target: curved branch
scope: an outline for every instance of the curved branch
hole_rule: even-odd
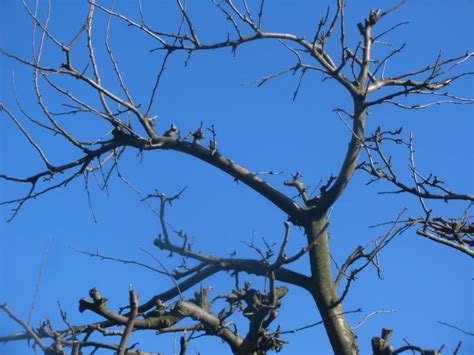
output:
[[[195,157],[227,173],[237,180],[242,182],[259,193],[278,207],[292,218],[296,223],[300,223],[304,217],[303,214],[304,209],[290,198],[266,182],[258,176],[230,159],[218,153],[213,154],[212,151],[198,144],[176,139],[164,137],[160,137],[158,140],[153,140],[151,145],[144,148],[145,150],[162,149],[168,149],[181,152]]]
[[[309,290],[311,286],[311,279],[307,276],[302,274],[285,268],[279,267],[273,271],[271,265],[263,261],[251,259],[240,259],[222,258],[211,256],[207,256],[203,254],[194,252],[180,246],[176,246],[156,238],[154,244],[161,249],[164,249],[178,254],[187,257],[206,263],[215,267],[220,271],[230,271],[243,272],[260,276],[267,276],[272,270],[275,274],[275,279],[279,281],[295,285]]]
[[[316,198],[314,202],[316,206],[313,213],[321,216],[328,210],[341,195],[349,183],[358,165],[358,160],[361,149],[364,145],[364,136],[366,117],[367,112],[360,97],[354,100],[355,111],[354,109],[352,132],[351,139],[342,165],[335,181],[331,188],[326,192],[322,194],[320,198]]]

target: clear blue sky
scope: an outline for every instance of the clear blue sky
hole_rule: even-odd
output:
[[[348,95],[331,82],[321,82],[319,75],[308,75],[295,102],[291,97],[298,78],[289,75],[272,81],[260,88],[241,84],[293,65],[293,56],[277,42],[259,42],[240,47],[234,59],[228,49],[194,54],[186,68],[183,54],[174,55],[163,80],[153,111],[163,132],[174,122],[185,132],[196,129],[201,121],[217,126],[219,151],[253,171],[284,171],[284,175],[267,177],[269,182],[291,195],[281,182],[299,169],[306,183],[313,186],[338,170],[350,134],[331,110],[335,107],[351,108]],[[98,222],[93,222],[82,178],[65,187],[27,204],[12,223],[0,222],[0,298],[25,319],[32,305],[43,252],[51,240],[32,320],[35,325],[47,316],[59,330],[63,328],[56,301],[60,301],[74,325],[99,319],[93,314],[77,312],[77,303],[93,287],[98,287],[114,308],[128,303],[128,283],[132,283],[143,301],[173,285],[170,279],[136,267],[101,261],[78,254],[72,247],[117,257],[139,260],[160,267],[137,247],[142,246],[173,267],[180,263],[153,249],[152,242],[160,231],[158,219],[139,201],[139,197],[116,178],[111,180],[109,195],[99,189],[92,178],[90,182],[92,203]],[[437,323],[438,319],[474,332],[472,263],[467,256],[424,240],[410,232],[399,238],[380,255],[385,277],[381,282],[373,270],[365,271],[353,286],[345,304],[345,310],[364,309],[348,319],[355,325],[365,314],[377,309],[393,309],[397,312],[373,317],[357,331],[362,354],[370,353],[370,338],[379,334],[382,327],[395,328],[393,344],[403,346],[402,337],[417,345],[436,348],[444,343],[451,352],[459,340],[463,340],[462,354],[474,353],[474,339]],[[242,184],[237,185],[229,176],[187,156],[168,151],[147,153],[142,162],[134,150],[123,157],[122,169],[126,177],[146,194],[156,189],[171,195],[186,185],[187,191],[168,213],[168,222],[196,237],[196,248],[211,254],[227,255],[236,249],[244,256],[255,256],[240,241],[250,241],[253,233],[275,243],[281,240],[285,215]],[[440,106],[413,113],[385,106],[374,109],[368,122],[368,132],[380,125],[389,130],[404,126],[406,134],[413,130],[419,170],[441,176],[455,191],[473,193],[473,107],[464,106]],[[396,45],[407,43],[406,50],[386,68],[393,73],[408,71],[433,61],[440,49],[447,58],[473,49],[472,1],[413,0],[384,20],[378,32],[402,21],[410,21],[389,39]],[[340,263],[357,245],[363,245],[386,231],[367,227],[390,220],[406,206],[413,216],[420,213],[416,198],[376,194],[389,188],[384,184],[365,186],[369,177],[359,172],[332,212],[331,234],[333,255]],[[147,102],[161,54],[147,52],[158,45],[115,20],[112,25],[111,42],[135,101]],[[286,1],[268,2],[265,29],[311,36],[323,12],[325,1]],[[26,176],[42,168],[38,158],[4,114],[0,120],[0,172]],[[18,1],[3,0],[0,5],[0,46],[20,55],[30,57],[32,23]],[[12,72],[15,72],[18,94],[28,112],[40,118],[41,114],[34,97],[30,70],[1,57],[1,99],[18,114],[12,93]],[[277,321],[285,329],[297,328],[320,320],[308,295],[291,288]],[[87,10],[85,1],[53,2],[51,28],[59,38],[70,38],[83,21]],[[288,336],[284,354],[331,354],[323,326]],[[205,1],[193,1],[189,9],[202,39],[226,38],[222,16]],[[174,1],[144,1],[145,16],[154,26],[173,30],[179,22]],[[59,164],[74,156],[63,141],[30,127],[53,161]],[[354,43],[357,23],[364,19],[373,1],[353,1],[346,12],[348,41]],[[83,138],[92,138],[106,131],[90,116],[67,117],[67,125]],[[141,349],[173,354],[173,338],[151,334],[131,338],[141,342]],[[104,81],[118,92],[111,69],[107,69],[102,45],[104,17],[97,13],[97,54],[104,68]],[[229,351],[216,339],[202,338],[192,343],[190,350],[208,354]],[[230,290],[232,283],[223,274],[203,282],[202,286],[214,285],[213,296]],[[463,204],[432,204],[437,214],[457,215],[467,206]],[[0,183],[0,201],[24,193],[21,186]],[[25,343],[0,345],[0,354],[30,354]],[[43,61],[56,67],[63,61],[60,51],[49,46]],[[472,81],[463,80],[453,90],[464,97],[474,97]],[[20,329],[2,314],[0,318],[0,334],[9,333]],[[78,68],[87,60],[83,41],[72,55]],[[301,247],[304,239],[301,230],[292,230],[293,251]],[[407,155],[394,151],[402,175],[407,174]],[[135,2],[119,1],[119,9],[136,16]],[[94,101],[87,89],[72,83],[79,97]],[[54,94],[47,99],[51,111],[60,109],[58,98]],[[376,4],[384,9],[395,2],[382,0]],[[2,208],[3,220],[11,214],[9,206]],[[305,273],[305,261],[296,266]]]

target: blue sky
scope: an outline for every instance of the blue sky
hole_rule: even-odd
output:
[[[163,79],[152,111],[162,132],[175,122],[185,133],[197,128],[200,122],[216,125],[220,152],[253,171],[283,171],[284,175],[267,177],[269,182],[289,194],[294,194],[281,183],[299,169],[306,183],[313,186],[339,169],[350,134],[332,111],[334,107],[350,108],[350,97],[332,81],[321,82],[319,75],[307,75],[296,100],[291,99],[298,78],[288,75],[259,87],[242,84],[291,66],[295,58],[279,43],[268,41],[241,46],[234,59],[229,50],[193,54],[187,68],[182,53],[173,56]],[[90,179],[91,200],[98,223],[93,221],[82,177],[66,187],[27,203],[13,222],[0,224],[0,298],[25,319],[31,307],[44,250],[49,247],[31,324],[37,324],[47,316],[59,330],[63,328],[57,305],[59,300],[73,323],[80,324],[99,319],[91,314],[77,312],[77,301],[97,286],[116,308],[128,303],[128,286],[131,282],[143,301],[173,285],[168,278],[134,267],[87,258],[70,247],[122,258],[139,260],[160,267],[138,248],[144,247],[172,268],[180,263],[153,249],[152,242],[160,231],[158,220],[131,190],[116,178],[111,180],[108,196]],[[377,309],[393,309],[397,312],[371,318],[357,331],[362,353],[369,353],[371,337],[378,335],[382,326],[395,328],[394,345],[403,345],[402,337],[417,345],[436,348],[445,343],[449,352],[462,339],[462,355],[474,352],[474,339],[437,323],[439,319],[473,332],[472,264],[467,256],[421,239],[411,231],[395,240],[381,255],[385,280],[379,280],[373,270],[367,270],[353,286],[345,304],[345,310],[363,309],[348,318],[354,325],[366,314]],[[187,185],[188,189],[168,212],[168,222],[196,237],[196,248],[211,254],[227,255],[237,249],[242,256],[255,257],[240,241],[250,241],[253,234],[278,243],[283,235],[284,214],[243,185],[237,185],[229,176],[187,156],[173,152],[150,152],[141,159],[134,150],[124,155],[121,169],[130,182],[147,194],[157,189],[171,195]],[[413,131],[419,170],[441,176],[455,191],[473,193],[473,108],[453,105],[412,112],[385,106],[374,108],[368,122],[369,133],[379,125],[389,130],[404,126],[404,134]],[[386,68],[391,74],[409,71],[434,61],[440,49],[447,58],[473,49],[472,1],[411,1],[381,22],[378,32],[404,20],[410,22],[389,38],[396,46],[406,42],[406,50]],[[421,213],[416,198],[377,194],[390,188],[382,184],[365,185],[369,177],[359,171],[331,214],[332,255],[340,262],[358,245],[364,244],[384,233],[384,229],[368,229],[370,225],[392,220],[405,206],[413,216]],[[148,51],[158,45],[117,21],[112,23],[111,42],[133,97],[146,104],[162,54]],[[311,36],[325,8],[322,1],[273,1],[267,8],[264,29]],[[39,159],[4,114],[0,122],[0,172],[25,176],[42,168]],[[31,22],[17,1],[6,0],[0,4],[1,47],[29,58],[31,50]],[[18,95],[28,112],[41,118],[34,96],[30,70],[1,57],[1,99],[17,114],[11,79],[14,71]],[[308,295],[292,288],[281,310],[279,323],[288,330],[320,320]],[[84,1],[53,2],[51,28],[59,38],[68,38],[81,25],[87,10]],[[190,11],[202,39],[223,39],[229,29],[219,13],[205,2],[191,2]],[[287,336],[286,354],[331,353],[322,326]],[[174,29],[179,22],[173,1],[143,2],[147,20],[158,28]],[[76,157],[63,140],[29,127],[55,163]],[[90,116],[66,117],[64,123],[82,137],[96,137],[107,129]],[[369,1],[359,1],[346,9],[348,43],[354,43],[357,27],[373,4]],[[146,350],[173,354],[173,338],[151,334],[133,337]],[[97,14],[97,53],[104,72],[103,80],[115,91],[119,90],[103,54],[103,15]],[[192,343],[191,349],[205,354],[228,350],[217,339],[201,338]],[[213,295],[229,292],[232,282],[225,274],[205,281],[202,286],[214,285]],[[454,204],[432,203],[438,214],[457,215],[467,206],[461,203]],[[24,186],[0,183],[0,201],[24,193]],[[26,343],[0,345],[0,354],[29,354]],[[44,63],[60,65],[61,52],[49,45],[44,55]],[[402,177],[408,175],[406,151],[393,151]],[[452,91],[466,97],[473,97],[472,81],[463,80]],[[79,68],[87,59],[84,42],[80,42],[72,58]],[[303,246],[303,233],[293,227],[291,251]],[[1,314],[0,329],[2,334],[20,330]],[[71,86],[83,99],[97,102],[90,92],[72,81]],[[118,9],[136,16],[135,2],[121,2]],[[54,111],[61,103],[56,95],[46,91],[49,108]],[[10,207],[1,207],[4,219],[10,215]],[[305,259],[295,267],[305,273]],[[376,5],[385,8],[394,2],[382,1]],[[248,277],[261,287],[264,282]]]

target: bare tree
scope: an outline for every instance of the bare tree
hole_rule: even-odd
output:
[[[263,354],[284,349],[286,330],[276,325],[278,313],[290,288],[298,288],[310,294],[322,321],[307,327],[323,325],[335,354],[358,354],[359,348],[355,332],[368,318],[351,327],[346,316],[359,310],[344,310],[343,305],[353,283],[366,268],[373,267],[380,275],[379,253],[402,233],[413,233],[474,257],[473,227],[469,212],[474,195],[451,190],[438,176],[421,172],[415,163],[413,136],[404,134],[401,129],[389,130],[379,127],[372,132],[366,130],[367,115],[378,106],[389,105],[405,110],[418,110],[441,104],[471,104],[473,100],[448,91],[454,83],[474,73],[459,68],[468,65],[473,54],[469,51],[446,59],[441,54],[430,63],[405,73],[388,73],[405,45],[379,50],[388,36],[407,23],[403,22],[384,27],[379,25],[405,2],[400,2],[387,9],[373,9],[357,26],[355,34],[346,25],[345,13],[347,1],[338,0],[322,14],[311,38],[290,33],[265,31],[265,4],[263,0],[257,4],[213,1],[215,6],[233,32],[219,34],[219,39],[203,37],[184,1],[175,1],[180,20],[176,30],[155,28],[147,19],[151,17],[139,3],[136,18],[104,4],[90,0],[86,19],[71,38],[58,38],[50,26],[50,3],[44,15],[37,5],[22,4],[33,22],[32,58],[27,58],[2,48],[3,55],[31,69],[38,110],[32,115],[22,108],[21,97],[17,97],[17,110],[1,101],[1,111],[22,133],[44,167],[30,176],[20,177],[1,172],[2,181],[27,186],[26,194],[1,202],[14,207],[8,221],[17,218],[25,204],[83,177],[88,196],[90,176],[106,191],[114,175],[137,193],[142,202],[148,205],[159,220],[162,230],[152,244],[166,254],[185,261],[174,269],[157,258],[158,269],[141,262],[82,250],[77,251],[93,257],[146,267],[169,277],[175,285],[145,301],[139,301],[138,291],[130,286],[128,305],[116,312],[96,287],[79,301],[79,311],[96,313],[99,322],[73,326],[64,312],[60,311],[67,328],[57,331],[48,320],[35,329],[3,303],[0,309],[23,328],[23,332],[0,337],[1,342],[27,340],[47,354],[80,354],[88,348],[112,350],[119,354],[148,354],[129,344],[130,333],[148,330],[180,334],[180,354],[185,354],[190,342],[201,333],[219,338],[236,354]],[[259,44],[265,40],[279,41],[295,60],[290,67],[257,80],[258,86],[288,74],[299,75],[293,97],[297,96],[306,75],[314,72],[342,88],[351,103],[350,108],[336,107],[334,111],[346,128],[348,147],[338,171],[311,189],[299,171],[289,175],[282,184],[294,190],[278,189],[264,178],[282,173],[273,171],[252,171],[227,157],[217,144],[219,128],[196,119],[189,134],[175,124],[164,127],[154,112],[161,82],[172,59],[184,53],[186,65],[196,53],[230,49],[234,55],[240,47],[252,42]],[[160,191],[142,192],[135,188],[122,172],[121,164],[126,151],[134,151],[141,155],[154,151],[174,151],[187,155],[227,174],[238,183],[245,185],[287,215],[280,240],[246,243],[259,257],[215,256],[195,248],[193,238],[184,231],[171,226],[167,219],[167,210],[184,192],[168,195]],[[413,215],[405,209],[385,225],[386,231],[382,236],[359,246],[334,268],[329,239],[331,210],[358,171],[367,173],[369,184],[380,182],[392,188],[387,193],[404,195],[418,200],[423,214]],[[147,100],[135,98],[120,68],[118,57],[112,48],[110,26],[113,21],[127,26],[153,44],[152,53],[161,52],[161,62]],[[409,351],[425,354],[439,354],[443,349],[429,350],[410,344],[397,347],[391,344],[392,329],[383,329],[381,335],[372,339],[373,354],[397,354]],[[51,139],[67,141],[70,160],[55,163],[25,123],[53,134]],[[200,288],[191,296],[187,291],[218,273],[227,272],[235,281],[234,288],[210,299],[210,288]],[[430,204],[437,201],[465,204],[464,212],[459,216],[440,216]],[[94,130],[86,132],[71,128],[66,121],[70,115],[84,115],[98,121]],[[407,150],[408,170],[401,171],[391,157],[394,148]],[[239,280],[244,272],[266,280],[267,287],[260,290]],[[292,230],[297,226],[307,236],[304,246],[294,253]],[[104,36],[108,64],[99,59],[96,37]],[[63,53],[54,63],[42,57],[54,47]],[[101,16],[106,18],[105,33],[96,33],[96,20]],[[53,110],[48,99],[62,101],[63,112]],[[90,340],[98,335],[119,337],[119,341]],[[295,271],[294,264],[304,262],[305,272]],[[114,74],[117,85],[109,84],[110,73]],[[358,38],[354,47],[348,44],[351,36]],[[299,139],[288,134],[284,140]]]

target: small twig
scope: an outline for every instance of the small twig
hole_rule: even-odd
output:
[[[43,252],[43,254],[41,262],[39,267],[39,271],[38,278],[36,283],[35,292],[33,298],[31,307],[28,316],[27,320],[27,324],[31,324],[32,315],[39,295],[40,287],[43,276],[45,266],[48,253],[52,242],[52,238],[50,237],[49,236],[47,244]]]
[[[457,326],[441,321],[438,320],[437,322],[443,325],[457,330],[465,334],[470,336],[474,336],[474,334],[473,332],[469,332]]]
[[[355,330],[362,326],[367,320],[374,316],[378,314],[391,313],[396,312],[396,310],[391,310],[379,309],[381,310],[376,310],[369,313],[356,324],[355,326],[351,327],[353,331],[354,330]]]
[[[155,272],[162,274],[167,275],[167,273],[146,264],[136,261],[132,260],[124,259],[108,256],[101,254],[97,251],[93,253],[78,249],[74,247],[69,248],[79,253],[89,256],[98,258],[102,260],[107,260],[121,263],[126,264],[136,265],[152,271]]]
[[[283,334],[296,333],[302,330],[304,330],[320,325],[324,323],[323,321],[319,321],[314,323],[301,327],[290,330],[282,331],[278,331],[277,335]],[[350,311],[346,311],[342,313],[334,315],[333,317],[335,318],[346,314],[359,313],[363,311],[360,308],[355,310]]]
[[[154,260],[162,267],[164,271],[160,271],[160,273],[162,273],[166,275],[171,279],[175,286],[177,291],[178,291],[180,299],[183,299],[183,295],[180,288],[179,284],[176,279],[173,275],[160,260],[153,255],[153,254],[142,247],[139,247],[140,250],[148,255]]]

